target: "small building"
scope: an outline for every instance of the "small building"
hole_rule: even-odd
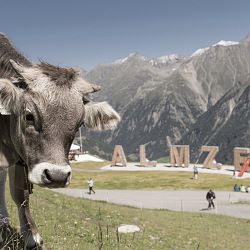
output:
[[[75,144],[72,144],[70,148],[70,149],[69,153],[68,158],[70,161],[75,160],[75,156],[80,154],[80,146]]]

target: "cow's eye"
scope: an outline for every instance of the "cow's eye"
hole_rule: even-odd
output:
[[[85,105],[90,102],[89,100],[90,96],[87,94],[83,96],[82,99],[84,105]]]
[[[33,126],[35,121],[33,114],[29,112],[27,112],[25,116],[26,125],[29,126]]]
[[[30,122],[34,122],[34,116],[31,114],[27,114],[26,117],[26,121]]]
[[[86,100],[88,99],[83,97],[82,100],[83,100],[83,104],[85,105],[90,101]]]

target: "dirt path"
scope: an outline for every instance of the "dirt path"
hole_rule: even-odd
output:
[[[186,190],[181,191],[159,190],[160,191],[136,190],[96,190],[96,194],[89,195],[86,189],[76,189],[65,188],[61,189],[54,189],[54,191],[63,194],[74,197],[84,198],[94,200],[105,201],[116,204],[127,205],[140,208],[161,209],[167,209],[177,211],[199,212],[204,213],[210,213],[226,215],[241,218],[250,219],[250,193],[243,193],[220,191],[216,192],[216,199],[215,201],[216,209],[211,210],[207,210],[207,206],[208,204],[205,198],[206,194],[205,190],[190,191]],[[239,202],[242,202],[246,204],[240,204]]]

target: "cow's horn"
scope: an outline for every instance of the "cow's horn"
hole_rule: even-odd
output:
[[[95,92],[99,91],[101,88],[100,86],[92,83],[90,83],[84,79],[81,78],[76,82],[76,86],[79,91],[82,95],[84,95]]]
[[[11,59],[10,58],[10,62],[13,67],[18,73],[22,74],[24,71],[24,67],[18,63]]]

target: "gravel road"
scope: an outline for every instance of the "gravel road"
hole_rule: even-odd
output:
[[[215,204],[217,209],[207,210],[207,206],[208,204],[205,198],[206,194],[205,190],[190,191],[186,190],[173,191],[167,190],[152,191],[144,190],[95,190],[96,194],[89,195],[87,189],[77,189],[64,188],[60,189],[54,189],[53,191],[70,196],[94,200],[105,201],[116,204],[133,206],[138,208],[161,209],[167,209],[177,211],[208,213],[220,214],[240,218],[250,219],[250,193],[243,193],[223,191],[215,191],[216,197]],[[242,205],[238,202],[244,203]]]

